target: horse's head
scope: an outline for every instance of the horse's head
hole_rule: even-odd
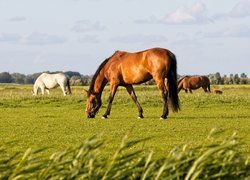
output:
[[[37,96],[38,94],[38,87],[36,83],[35,83],[33,88],[32,93],[33,96]]]
[[[92,92],[87,92],[87,97],[86,108],[85,113],[87,118],[94,118],[102,104],[101,98],[100,94]]]

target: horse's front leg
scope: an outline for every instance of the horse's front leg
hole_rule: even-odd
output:
[[[40,87],[41,89],[41,93],[44,97],[45,90],[45,87]]]
[[[105,113],[102,117],[104,119],[108,118],[108,115],[110,115],[111,108],[114,97],[118,87],[118,85],[114,85],[110,84],[110,93],[108,105]]]
[[[67,94],[66,89],[66,85],[62,83],[59,84],[62,90],[64,96],[68,95]]]
[[[126,88],[127,91],[132,98],[132,99],[136,105],[138,109],[138,114],[139,112],[138,118],[144,118],[143,114],[143,110],[139,103],[137,99],[137,97],[135,93],[132,85],[127,85]]]
[[[47,94],[50,95],[50,93],[49,89],[46,89]]]

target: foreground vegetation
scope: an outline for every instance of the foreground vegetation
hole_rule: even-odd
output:
[[[131,164],[131,169],[126,169],[128,174],[148,178],[155,177],[166,177],[174,171],[179,173],[178,177],[186,177],[193,166],[197,173],[197,177],[215,176],[220,172],[222,178],[226,170],[243,177],[250,176],[246,174],[248,166],[247,159],[250,153],[250,115],[249,111],[250,103],[250,85],[215,86],[211,89],[218,88],[224,91],[222,95],[205,94],[202,90],[198,90],[191,94],[180,93],[181,110],[178,114],[170,112],[169,119],[165,120],[159,120],[162,110],[162,103],[159,92],[155,86],[136,86],[135,91],[144,110],[145,119],[137,120],[137,110],[131,99],[124,88],[120,88],[115,97],[110,118],[102,121],[101,116],[105,111],[108,94],[108,88],[103,92],[103,106],[95,119],[85,119],[84,114],[85,102],[86,98],[83,89],[88,87],[72,87],[72,96],[63,97],[60,89],[52,90],[51,96],[39,97],[31,96],[32,86],[6,85],[0,85],[0,146],[0,157],[10,162],[6,173],[6,177],[12,174],[17,175],[21,172],[35,172],[27,175],[31,177],[37,175],[43,177],[45,169],[55,175],[56,180],[58,176],[71,177],[80,176],[87,172],[89,176],[103,177],[107,171],[114,175],[114,170],[109,163],[113,162],[119,167],[118,159],[122,156],[127,167]],[[213,127],[223,131],[218,138],[211,141],[206,138]],[[118,155],[121,140],[125,134],[129,134],[129,141],[124,141],[124,152]],[[230,138],[233,132],[237,132],[238,136],[242,140],[240,145]],[[79,158],[82,158],[83,154],[87,153],[86,158],[80,162],[74,160],[80,151]],[[92,138],[82,144],[83,140],[98,134],[101,138]],[[87,168],[77,172],[74,162],[78,168],[83,166]],[[148,139],[139,143],[130,143],[144,138]],[[206,158],[204,166],[200,167],[201,159]],[[9,149],[5,147],[7,142],[13,142]],[[179,160],[176,166],[172,166],[174,162],[174,158]],[[63,174],[57,176],[56,172],[61,169]],[[232,164],[240,171],[235,171]],[[209,169],[211,163],[216,164]],[[112,176],[107,172],[107,178]],[[83,149],[89,146],[90,150]],[[206,175],[203,169],[208,170]],[[180,148],[173,150],[176,146]],[[152,150],[153,156],[149,154]],[[189,174],[190,178],[195,176]],[[4,166],[0,163],[0,168]],[[138,169],[134,166],[138,164]],[[72,175],[73,170],[76,175]],[[49,147],[45,150],[39,150]],[[121,172],[116,170],[117,174]]]
[[[60,152],[56,152],[47,157],[40,157],[42,149],[35,150],[28,149],[23,153],[18,152],[14,154],[6,154],[6,146],[0,146],[0,179],[89,179],[188,179],[245,179],[250,178],[250,165],[249,158],[245,158],[238,150],[240,145],[235,135],[219,143],[215,143],[214,136],[217,130],[212,130],[210,134],[206,140],[211,143],[208,145],[201,145],[191,148],[186,145],[180,146],[172,150],[169,154],[162,158],[157,160],[153,160],[153,152],[144,152],[143,148],[136,150],[131,150],[136,144],[141,143],[146,140],[127,141],[127,136],[125,136],[120,146],[111,157],[107,158],[102,154],[104,141],[96,137],[91,137],[78,147],[64,150]]]

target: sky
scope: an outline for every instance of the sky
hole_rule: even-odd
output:
[[[0,72],[31,74],[46,71],[77,71],[84,75],[92,75],[103,60],[110,56],[117,50],[135,52],[155,47],[162,47],[170,50],[177,56],[178,74],[183,75],[204,75],[219,72],[223,75],[246,73],[250,77],[250,0],[125,0],[0,0]]]

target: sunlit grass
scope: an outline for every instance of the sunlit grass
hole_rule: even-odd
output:
[[[131,139],[142,139],[146,137],[153,137],[144,144],[144,146],[156,152],[155,158],[159,158],[170,152],[172,148],[177,145],[189,143],[192,146],[203,141],[211,129],[215,127],[226,130],[222,138],[235,131],[243,138],[245,145],[239,150],[245,154],[249,154],[250,150],[250,137],[249,133],[250,129],[250,113],[249,109],[250,105],[250,86],[225,86],[215,87],[223,90],[223,94],[219,95],[205,94],[202,90],[198,90],[191,94],[180,93],[181,112],[172,114],[171,109],[168,120],[160,120],[159,118],[162,112],[162,101],[159,92],[155,86],[136,86],[135,89],[138,99],[144,110],[144,114],[145,118],[141,120],[137,119],[137,109],[124,88],[119,88],[114,101],[109,119],[106,120],[100,119],[106,108],[109,91],[109,86],[104,90],[103,97],[103,106],[95,119],[89,119],[85,118],[84,113],[86,97],[83,89],[89,89],[86,87],[72,87],[72,91],[73,95],[64,97],[60,89],[55,89],[51,91],[51,95],[43,97],[41,96],[35,97],[31,95],[32,86],[6,86],[0,86],[0,142],[17,141],[12,151],[24,150],[28,148],[52,147],[44,154],[48,154],[58,149],[62,150],[68,147],[81,143],[83,139],[93,136],[95,134],[101,134],[107,143],[104,153],[107,156],[111,156],[114,152],[114,148],[117,148],[122,137],[129,132]]]

